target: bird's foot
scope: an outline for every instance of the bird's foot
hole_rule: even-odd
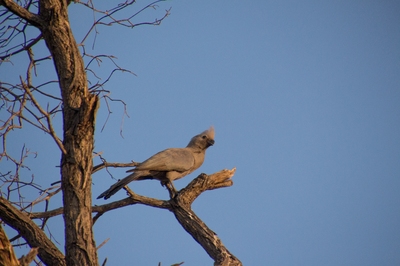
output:
[[[165,183],[165,185],[167,188],[171,199],[175,198],[175,197],[178,193],[173,184],[172,181],[169,181]]]

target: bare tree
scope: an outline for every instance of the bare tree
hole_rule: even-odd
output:
[[[122,200],[98,206],[92,206],[91,197],[92,173],[108,168],[132,166],[136,163],[109,163],[103,158],[103,164],[93,166],[94,127],[100,100],[110,101],[105,85],[116,71],[131,72],[118,66],[111,55],[89,55],[85,49],[85,43],[90,35],[96,36],[98,28],[102,25],[115,25],[133,28],[140,25],[159,25],[169,14],[171,10],[166,10],[158,19],[148,22],[134,23],[133,18],[144,11],[157,8],[160,0],[148,4],[126,17],[121,17],[122,10],[128,10],[134,6],[135,0],[128,0],[106,10],[96,9],[92,0],[76,3],[97,15],[87,33],[79,43],[75,39],[70,26],[68,15],[68,8],[72,1],[62,0],[26,0],[20,1],[0,0],[0,67],[11,64],[16,56],[25,56],[27,65],[18,78],[10,77],[11,82],[3,79],[0,83],[0,109],[2,113],[0,128],[1,146],[0,161],[7,161],[7,167],[1,168],[1,175],[0,220],[17,231],[18,235],[9,240],[13,242],[22,238],[33,249],[27,256],[17,261],[9,246],[8,240],[0,227],[0,252],[9,252],[7,256],[14,265],[27,265],[36,255],[45,265],[99,265],[92,227],[97,220],[108,211],[134,204],[142,204],[171,211],[182,226],[205,250],[214,260],[216,265],[241,265],[240,261],[227,250],[215,233],[200,220],[191,209],[192,202],[204,191],[233,185],[231,179],[236,169],[224,170],[211,175],[201,175],[195,179],[175,197],[169,200],[161,200],[138,195],[126,188],[130,196]],[[44,189],[37,185],[33,177],[27,178],[21,170],[29,166],[25,162],[28,157],[36,155],[21,143],[19,155],[7,149],[7,138],[17,130],[22,130],[28,125],[48,134],[60,151],[60,182],[56,182]],[[44,232],[48,219],[63,214],[65,233],[65,256]],[[114,67],[107,78],[101,80],[92,68],[94,62],[100,62],[106,58]],[[56,74],[53,79],[44,80],[38,75],[41,65],[47,62],[54,64]],[[49,200],[61,192],[63,205],[56,209],[49,210]],[[40,197],[27,201],[24,194],[26,188],[40,192]],[[40,57],[35,56],[35,48],[46,45],[48,54]],[[57,119],[62,119],[62,129],[55,125]],[[34,211],[39,204],[45,208],[40,212]],[[57,94],[54,89],[55,85],[59,88]]]

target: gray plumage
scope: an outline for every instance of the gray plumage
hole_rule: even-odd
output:
[[[205,156],[205,152],[208,147],[214,144],[214,128],[210,127],[209,129],[193,137],[185,148],[170,148],[162,151],[154,155],[138,165],[133,169],[126,171],[128,172],[134,172],[116,183],[97,197],[97,199],[103,198],[108,199],[126,185],[132,181],[138,180],[155,179],[159,180],[164,185],[168,185],[175,195],[176,191],[171,181],[179,179],[191,173],[197,169],[203,164]]]

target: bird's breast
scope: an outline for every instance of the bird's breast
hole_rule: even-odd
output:
[[[196,153],[192,154],[194,155],[194,160],[193,171],[197,169],[203,164],[205,156],[205,152],[198,152],[200,153]]]

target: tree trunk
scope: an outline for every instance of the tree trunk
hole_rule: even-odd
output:
[[[40,27],[47,46],[53,57],[59,81],[63,103],[63,141],[64,149],[61,161],[61,173],[63,196],[65,232],[65,256],[67,265],[98,265],[96,248],[92,228],[91,203],[91,186],[92,156],[94,141],[94,135],[95,117],[98,106],[98,97],[89,93],[86,74],[84,68],[83,61],[70,28],[67,9],[68,1],[52,0],[41,0],[39,17],[46,23]]]

